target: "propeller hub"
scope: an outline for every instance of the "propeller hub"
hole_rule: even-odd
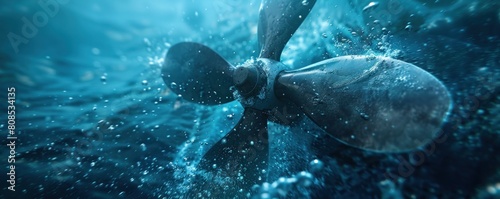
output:
[[[274,93],[274,83],[278,73],[288,68],[280,62],[271,59],[259,58],[257,60],[236,68],[233,73],[233,80],[239,96],[237,96],[244,107],[249,107],[260,110],[270,110],[276,107],[279,103]]]
[[[264,73],[261,68],[251,64],[246,66],[241,66],[235,69],[233,75],[233,81],[240,94],[245,97],[250,97],[248,96],[256,95],[262,88],[266,82],[266,77]]]

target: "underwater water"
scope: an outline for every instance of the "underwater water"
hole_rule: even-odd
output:
[[[237,101],[213,106],[206,106],[186,101],[170,90],[174,85],[164,85],[161,72],[164,56],[171,46],[184,41],[199,42],[212,48],[235,66],[258,56],[257,28],[260,0],[183,1],[131,1],[23,0],[9,3],[1,2],[0,13],[2,42],[0,46],[0,83],[1,87],[0,126],[3,137],[1,156],[2,173],[12,172],[11,165],[15,165],[15,187],[9,180],[14,175],[2,174],[1,198],[187,198],[200,158],[237,123],[244,109]],[[437,138],[431,143],[415,151],[403,153],[376,153],[347,146],[328,135],[307,119],[303,121],[306,125],[292,127],[269,123],[270,153],[267,183],[260,184],[252,190],[242,190],[249,198],[500,198],[500,61],[500,2],[495,0],[396,0],[378,1],[356,0],[319,0],[283,51],[281,61],[294,70],[325,59],[346,55],[382,55],[412,63],[437,77],[450,91],[453,107]],[[8,131],[8,93],[15,93],[15,149],[9,146]],[[213,181],[204,183],[209,187],[220,187],[224,182]],[[15,150],[15,163],[10,162],[9,154]],[[226,187],[238,191],[240,187]]]

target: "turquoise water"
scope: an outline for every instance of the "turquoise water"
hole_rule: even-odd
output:
[[[192,183],[192,176],[198,173],[196,166],[203,154],[235,125],[241,116],[243,108],[236,102],[213,106],[204,106],[185,101],[169,90],[161,78],[161,69],[164,56],[171,46],[182,41],[200,42],[212,48],[235,66],[258,56],[257,31],[259,1],[224,0],[220,1],[126,1],[112,2],[67,0],[63,1],[40,1],[22,1],[2,4],[0,11],[2,43],[0,47],[0,84],[7,100],[7,88],[16,87],[16,176],[15,192],[9,190],[8,175],[3,175],[2,195],[7,198],[184,198]],[[469,1],[451,0],[374,1],[320,0],[284,49],[281,61],[293,68],[298,68],[329,58],[345,55],[384,55],[412,63],[428,71],[442,81],[450,91],[454,106],[448,121],[443,127],[443,136],[421,149],[410,153],[384,154],[364,151],[347,146],[330,137],[306,119],[301,127],[288,127],[270,123],[270,166],[267,171],[269,184],[262,184],[254,190],[241,190],[256,198],[274,197],[283,198],[498,198],[500,193],[500,160],[498,154],[500,147],[500,103],[500,3],[492,0]],[[3,172],[9,172],[7,160],[9,147],[1,146]],[[0,118],[7,118],[7,102],[0,106]],[[1,119],[0,127],[7,137],[7,119]],[[222,183],[214,181],[209,184],[215,188]]]

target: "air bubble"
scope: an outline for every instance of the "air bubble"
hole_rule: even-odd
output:
[[[365,120],[369,120],[369,115],[367,115],[367,114],[362,112],[361,114],[360,112],[360,117]]]
[[[176,89],[177,88],[177,84],[174,82],[173,81],[170,85],[171,90],[172,89]]]
[[[149,39],[148,38],[144,38],[143,40],[145,45],[147,46],[151,46],[151,43]]]
[[[254,184],[251,189],[253,192],[257,192],[260,188],[261,187],[257,184]]]
[[[310,4],[309,3],[308,0],[303,0],[302,3],[302,5],[306,6]]]
[[[314,96],[316,97],[313,97],[312,101],[313,99],[313,105],[315,106],[319,104],[320,102],[320,100],[318,96]]]
[[[260,196],[261,199],[267,199],[271,198],[270,194],[268,193],[262,193]]]
[[[104,75],[102,75],[100,79],[101,79],[101,82],[106,83],[107,77]]]
[[[377,2],[370,2],[368,5],[363,8],[363,11],[365,11],[371,8],[374,8],[380,4]]]
[[[270,188],[270,184],[268,182],[264,182],[262,185],[261,189],[263,190],[261,191],[267,191],[265,192],[269,191]]]
[[[408,24],[409,25],[405,26],[405,30],[410,31],[412,30],[412,25]]]
[[[322,170],[324,166],[324,163],[321,161],[317,159],[315,159],[311,161],[309,165],[309,168],[311,172],[318,172]]]
[[[313,178],[312,174],[304,171],[302,171],[296,176],[297,180],[297,182],[301,185],[305,187],[309,187],[311,184],[312,186]]]
[[[279,178],[277,182],[273,183],[273,185],[276,184],[275,187],[277,193],[281,196],[285,197],[290,189],[291,189],[291,184],[287,182],[286,178],[282,177],[280,178]]]

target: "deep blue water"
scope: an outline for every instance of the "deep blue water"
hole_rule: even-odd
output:
[[[243,108],[236,102],[213,106],[204,106],[185,101],[169,90],[161,78],[161,68],[164,56],[171,46],[182,41],[196,41],[211,47],[235,66],[258,56],[257,31],[259,1],[228,0],[218,1],[96,1],[59,1],[47,10],[36,1],[23,0],[10,3],[1,2],[0,13],[2,42],[0,46],[0,83],[1,87],[0,126],[3,137],[7,137],[7,88],[16,87],[16,192],[8,190],[8,175],[2,174],[2,189],[0,198],[184,198],[199,160],[206,151],[229,131],[241,117]],[[281,61],[293,68],[299,68],[324,59],[345,55],[384,55],[412,63],[428,71],[442,81],[450,91],[454,107],[443,129],[444,135],[420,150],[406,153],[388,154],[368,152],[345,145],[332,138],[306,120],[307,125],[293,128],[270,123],[270,166],[268,171],[270,184],[282,177],[286,179],[300,178],[302,170],[313,174],[312,185],[296,184],[282,198],[500,198],[500,29],[500,2],[493,0],[434,0],[382,1],[364,9],[371,2],[363,0],[319,0],[305,21],[286,46]],[[2,173],[9,172],[7,161],[9,152],[7,139],[2,137],[1,157]],[[310,163],[318,159],[323,165],[322,169],[313,172]],[[31,23],[36,30],[24,28]],[[258,191],[251,194],[261,198]]]

